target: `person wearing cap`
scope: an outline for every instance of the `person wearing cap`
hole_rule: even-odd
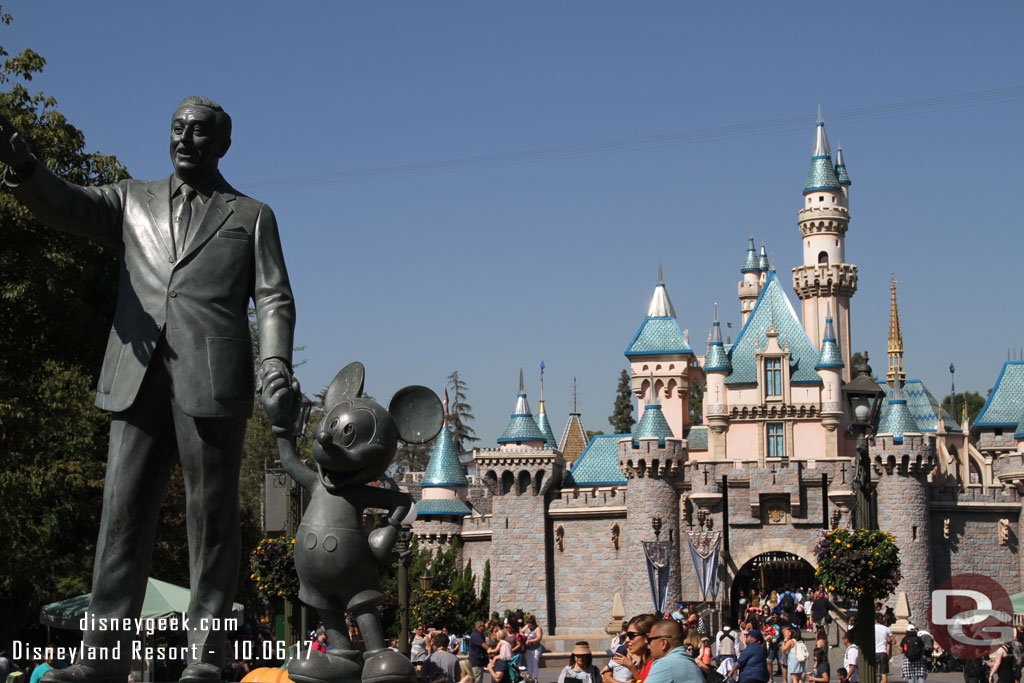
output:
[[[761,632],[754,630],[747,630],[743,636],[745,646],[741,651],[735,667],[729,673],[728,678],[732,679],[739,673],[738,683],[767,683],[771,678],[767,664],[767,656]]]
[[[589,645],[586,641],[577,641],[570,655],[570,663],[563,668],[558,677],[558,683],[565,683],[575,681],[583,683],[601,683],[600,671],[593,664],[593,657]]]
[[[644,683],[704,683],[704,677],[693,656],[689,654],[684,646],[683,630],[679,623],[671,619],[664,619],[655,623],[648,637],[653,663]]]

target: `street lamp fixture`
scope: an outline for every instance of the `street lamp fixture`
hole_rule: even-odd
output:
[[[851,431],[856,437],[857,461],[855,471],[856,504],[854,520],[855,529],[877,529],[877,521],[874,514],[873,495],[868,440],[873,434],[883,398],[885,394],[871,377],[871,369],[868,363],[868,356],[865,351],[862,364],[856,369],[857,376],[843,387],[842,392],[846,402]],[[856,638],[860,652],[858,663],[859,679],[870,683],[876,680],[876,665],[874,655],[874,596],[868,591],[864,591],[859,598],[856,625]]]
[[[429,591],[432,587],[434,578],[431,573],[429,566],[425,568],[424,572],[421,576],[420,581],[420,586],[423,591]]]
[[[394,547],[397,557],[400,627],[401,632],[398,641],[399,652],[407,657],[410,653],[409,632],[409,600],[408,569],[411,555],[412,527],[417,515],[415,503],[413,503],[408,514],[402,519],[401,524]]]

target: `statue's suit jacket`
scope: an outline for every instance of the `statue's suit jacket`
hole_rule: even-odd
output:
[[[59,179],[38,162],[28,178],[20,183],[7,179],[14,193],[45,225],[114,246],[119,252],[119,281],[118,300],[98,385],[96,406],[111,411],[123,411],[132,406],[161,336],[165,336],[175,403],[183,412],[194,417],[248,417],[253,410],[254,370],[247,315],[250,298],[256,308],[260,354],[264,358],[278,357],[291,364],[295,311],[275,218],[269,207],[234,190],[219,174],[209,182],[212,190],[201,223],[191,225],[183,253],[175,256],[171,227],[171,178],[153,182],[130,180],[100,187],[80,187]]]

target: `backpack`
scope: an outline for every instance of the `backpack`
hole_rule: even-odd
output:
[[[797,640],[795,645],[793,649],[793,653],[798,661],[803,662],[808,658],[809,654],[806,646],[802,640]]]
[[[786,612],[790,612],[795,605],[795,601],[794,597],[791,593],[787,592],[783,596],[780,601],[779,606],[780,609]]]
[[[911,634],[906,636],[904,641],[905,651],[905,655],[908,661],[917,662],[923,658],[924,648],[923,640],[917,634]]]
[[[1011,641],[1010,653],[1012,654],[1015,663],[1017,667],[1024,667],[1024,648],[1019,641],[1015,640]]]
[[[966,659],[964,663],[963,673],[965,682],[970,683],[976,681],[981,681],[988,676],[985,667],[981,659]]]

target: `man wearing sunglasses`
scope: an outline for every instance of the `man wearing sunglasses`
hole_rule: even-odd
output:
[[[704,678],[692,655],[686,652],[683,646],[684,636],[682,628],[674,619],[664,619],[655,623],[647,637],[653,663],[645,683],[703,683]]]

